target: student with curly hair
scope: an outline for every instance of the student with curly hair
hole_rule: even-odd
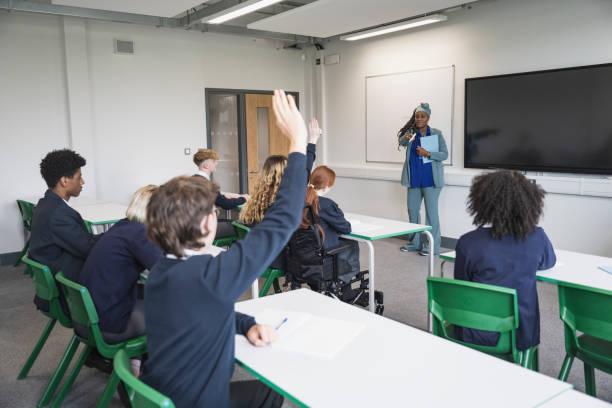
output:
[[[282,155],[272,155],[267,158],[258,177],[250,200],[243,207],[239,217],[240,221],[248,225],[254,225],[260,223],[263,219],[266,212],[275,200],[276,196],[287,162],[287,158]],[[316,144],[322,132],[317,121],[314,117],[309,124],[309,132],[307,150],[307,171],[309,175],[316,156]]]
[[[540,322],[536,281],[536,271],[551,268],[555,265],[556,258],[552,245],[543,229],[537,225],[542,214],[545,192],[541,187],[529,181],[520,173],[513,171],[499,171],[478,176],[474,180],[469,194],[468,209],[474,220],[477,229],[461,236],[456,246],[456,258],[454,268],[455,279],[465,280],[516,289],[519,309],[519,326],[516,332],[516,345],[520,351],[540,344]],[[455,334],[458,339],[480,345],[496,345],[500,333],[464,328],[455,328]]]
[[[67,149],[53,151],[47,154],[40,164],[40,171],[48,187],[44,197],[40,199],[34,210],[29,253],[32,259],[49,267],[54,275],[61,269],[70,280],[78,281],[79,274],[84,262],[96,242],[97,237],[89,233],[82,218],[79,213],[68,205],[69,198],[79,196],[84,182],[80,168],[86,165],[85,159],[74,151]],[[44,311],[48,311],[49,306],[47,301],[36,297],[34,301],[38,308]],[[60,298],[63,308],[67,313],[67,307],[60,291]]]

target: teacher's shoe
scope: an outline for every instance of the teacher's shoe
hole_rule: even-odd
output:
[[[429,255],[429,249],[427,248],[423,248],[418,252],[420,256],[425,256]],[[439,255],[439,253],[435,253],[434,251],[434,255]]]
[[[414,244],[412,243],[408,243],[400,247],[400,251],[405,252],[418,251],[418,247]]]

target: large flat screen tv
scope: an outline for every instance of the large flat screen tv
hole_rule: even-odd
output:
[[[469,168],[502,168],[532,171],[601,174],[612,174],[612,64],[598,65],[465,79],[465,112],[464,167]]]

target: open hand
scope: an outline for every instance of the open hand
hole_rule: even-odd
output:
[[[249,329],[246,336],[250,343],[258,347],[264,346],[276,340],[277,338],[277,332],[272,326],[256,324]]]
[[[309,132],[308,143],[311,143],[316,144],[319,138],[322,134],[322,131],[319,126],[318,122],[316,118],[312,118],[309,123]]]
[[[304,154],[306,153],[307,135],[306,127],[303,119],[295,104],[294,98],[290,95],[286,95],[283,90],[275,90],[273,98],[273,109],[277,120],[277,124],[281,131],[289,138],[290,144],[289,153],[298,152]]]

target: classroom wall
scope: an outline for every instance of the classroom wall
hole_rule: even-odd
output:
[[[14,199],[41,195],[46,187],[39,173],[39,161],[52,148],[72,147],[86,157],[87,163],[83,170],[85,186],[82,196],[127,204],[132,193],[140,186],[151,183],[159,184],[176,175],[194,173],[191,157],[183,154],[183,148],[206,147],[205,87],[268,90],[281,87],[304,94],[307,61],[302,61],[300,51],[282,50],[281,44],[274,41],[126,24],[99,22],[80,19],[18,13],[0,13],[0,75],[3,85],[0,99],[1,179],[0,206],[3,216],[0,220],[0,254],[19,251],[23,245],[21,221]],[[118,55],[113,52],[113,38],[135,41],[135,55]]]
[[[389,217],[397,217],[407,220],[406,190],[399,185],[401,170],[400,165],[365,163],[365,75],[401,72],[452,65],[456,67],[454,98],[453,145],[453,166],[446,166],[446,179],[449,185],[442,191],[439,207],[443,236],[457,238],[472,228],[471,219],[465,211],[469,182],[476,171],[463,169],[464,79],[470,77],[612,62],[612,2],[605,0],[536,0],[492,1],[482,0],[471,8],[449,13],[447,22],[376,39],[348,42],[337,40],[327,44],[323,55],[340,53],[340,64],[319,67],[324,84],[319,89],[325,110],[325,146],[327,160],[340,176],[330,195],[339,201],[344,210]],[[582,188],[572,189],[563,186],[576,183],[578,176],[543,174],[541,180],[550,191],[576,191],[576,194],[549,194],[546,199],[545,215],[541,223],[557,247],[612,257],[612,179],[581,177],[578,181],[594,183],[603,188],[601,195],[581,195]],[[435,127],[435,106],[430,124]]]

